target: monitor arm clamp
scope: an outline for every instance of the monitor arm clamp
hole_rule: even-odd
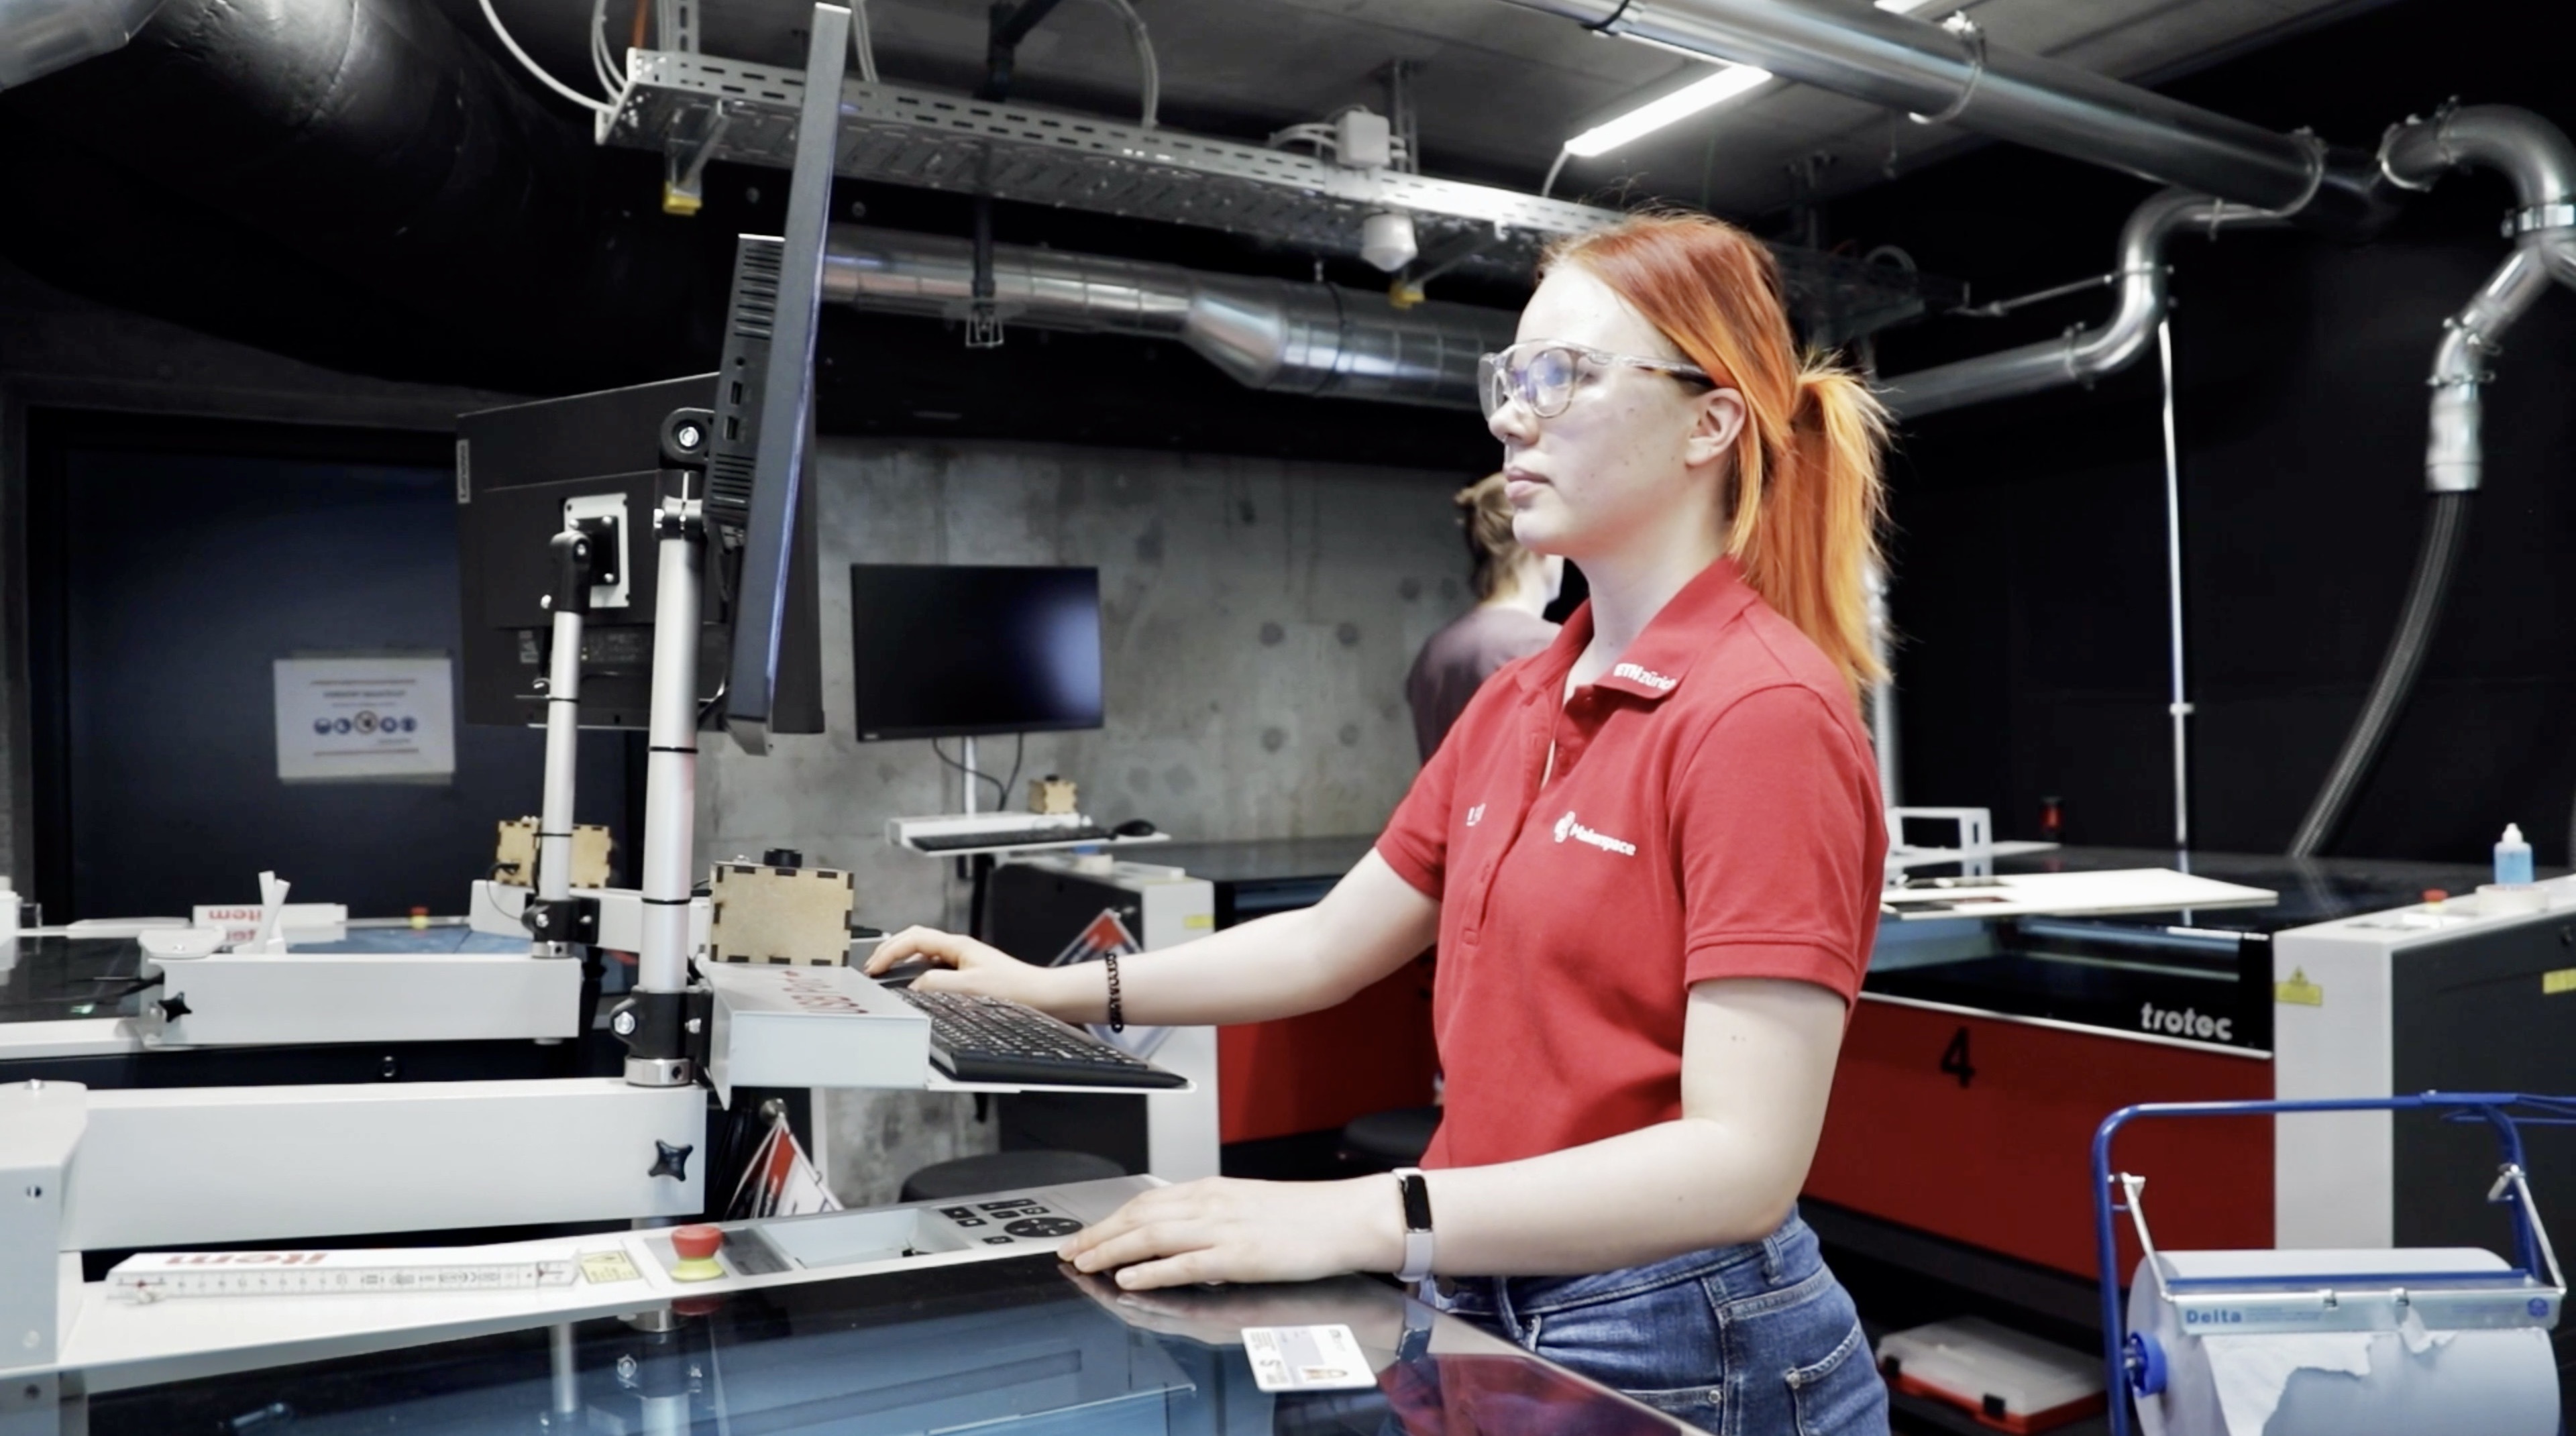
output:
[[[645,818],[640,888],[643,920],[635,991],[610,1012],[610,1031],[626,1046],[625,1079],[634,1086],[669,1087],[690,1084],[703,1069],[711,1000],[707,988],[690,980],[695,776],[700,710],[697,694],[698,642],[709,531],[705,500],[714,418],[708,409],[673,410],[662,425],[663,495],[656,518],[658,565],[649,715]]]
[[[572,878],[581,672],[585,624],[591,608],[593,586],[618,581],[614,518],[595,517],[572,520],[550,540],[555,572],[553,589],[543,599],[552,619],[549,671],[545,684],[547,712],[542,801],[538,826],[534,892],[521,914],[532,939],[532,956],[572,958],[599,940],[599,914],[595,903],[572,896]]]

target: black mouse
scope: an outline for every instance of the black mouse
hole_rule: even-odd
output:
[[[1154,836],[1159,830],[1150,821],[1140,818],[1134,818],[1119,824],[1112,830],[1117,837],[1138,838]]]
[[[875,978],[881,985],[891,988],[907,988],[919,977],[927,972],[942,969],[945,965],[923,957],[916,957],[894,964]]]

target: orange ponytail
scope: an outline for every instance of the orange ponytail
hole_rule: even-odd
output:
[[[1798,355],[1781,298],[1776,264],[1766,247],[1730,224],[1694,213],[1647,213],[1552,246],[1541,270],[1575,262],[1619,294],[1687,358],[1743,397],[1747,417],[1732,454],[1736,493],[1725,545],[1754,591],[1817,645],[1857,692],[1884,674],[1873,648],[1865,586],[1879,557],[1878,532],[1884,513],[1881,460],[1888,429],[1885,409],[1859,377],[1827,360]]]

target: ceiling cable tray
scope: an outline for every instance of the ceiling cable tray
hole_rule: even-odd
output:
[[[835,171],[844,177],[1207,228],[1310,252],[1358,257],[1368,215],[1392,210],[1412,217],[1421,248],[1416,275],[1454,272],[1525,283],[1548,241],[1619,220],[1623,211],[1385,168],[1354,168],[1292,152],[1033,106],[976,100],[943,92],[852,79],[844,82]],[[791,158],[804,77],[796,71],[694,53],[636,50],[617,109],[598,123],[601,143],[664,152],[675,184],[692,193],[710,160],[786,169]],[[1960,301],[1952,282],[1775,243],[1791,308],[1808,343],[1835,345],[1872,330]]]

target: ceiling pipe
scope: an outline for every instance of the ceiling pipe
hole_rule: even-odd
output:
[[[2530,111],[2508,106],[2479,106],[2448,111],[2391,127],[2381,147],[2381,164],[2390,181],[2409,190],[2424,190],[2451,169],[2489,169],[2504,174],[2516,192],[2516,207],[2506,218],[2505,231],[2516,239],[2513,250],[2462,310],[2445,322],[2430,380],[2434,393],[2426,459],[2426,486],[2435,493],[2477,489],[2482,475],[2480,385],[2491,380],[2484,361],[2501,352],[2501,337],[2554,282],[2576,285],[2576,147],[2554,123]]]
[[[2169,307],[2169,269],[2164,254],[2168,239],[2178,233],[2201,230],[2214,238],[2221,229],[2282,227],[2283,217],[2174,188],[2152,195],[2131,214],[2119,237],[2118,308],[2102,325],[2004,351],[1882,379],[1879,394],[1897,419],[1910,420],[1968,405],[2034,393],[2074,383],[2089,383],[2123,370],[2145,353]]]
[[[1209,273],[1172,265],[998,244],[992,250],[993,305],[1005,322],[1047,329],[1177,340],[1253,390],[1474,410],[1478,357],[1510,343],[1517,318],[1512,312],[1434,301],[1398,311],[1379,295],[1325,284]],[[825,300],[868,311],[963,319],[976,301],[974,247],[968,240],[839,224],[831,229],[823,279]]]
[[[2459,313],[2445,320],[2432,368],[2425,473],[2431,505],[2423,543],[2394,634],[2359,715],[2287,848],[2291,857],[2313,856],[2333,840],[2407,701],[2435,631],[2464,540],[2468,500],[2483,480],[2482,386],[2493,380],[2486,361],[2500,354],[2502,337],[2554,283],[2576,286],[2576,147],[2554,123],[2527,110],[2500,105],[2453,109],[2392,127],[2383,138],[2378,161],[2388,181],[2406,190],[2425,190],[2451,169],[2488,169],[2504,174],[2516,193],[2504,225],[2515,246]]]
[[[2373,231],[2392,213],[2394,199],[2368,154],[2330,149],[2312,134],[2280,134],[2069,65],[1994,44],[1969,21],[1942,26],[1857,3],[1826,5],[1810,0],[1510,0],[1516,4],[1576,20],[1590,29],[1764,70],[1887,108],[2289,216],[2306,225],[2353,236]]]
[[[153,17],[163,0],[0,0],[0,89],[8,89],[82,61],[120,49]]]
[[[206,263],[199,228],[307,261],[318,272],[310,285],[215,277],[203,286],[237,282],[246,293],[188,300],[193,323],[248,309],[306,313],[362,307],[401,328],[403,356],[386,366],[404,377],[448,377],[428,355],[490,356],[461,378],[481,385],[547,393],[565,374],[631,364],[665,374],[672,316],[633,301],[691,272],[699,252],[612,217],[592,186],[592,149],[583,130],[557,117],[428,0],[165,0],[152,23],[121,49],[0,95],[0,111],[57,156],[90,157],[170,197],[156,208],[173,227],[138,248],[152,274],[117,284],[110,297],[168,289],[172,273]],[[340,351],[386,347],[332,313]],[[240,326],[251,335],[275,334],[287,326],[265,315]],[[301,267],[271,257],[255,272],[264,278]],[[112,253],[134,242],[114,232],[90,243]]]

